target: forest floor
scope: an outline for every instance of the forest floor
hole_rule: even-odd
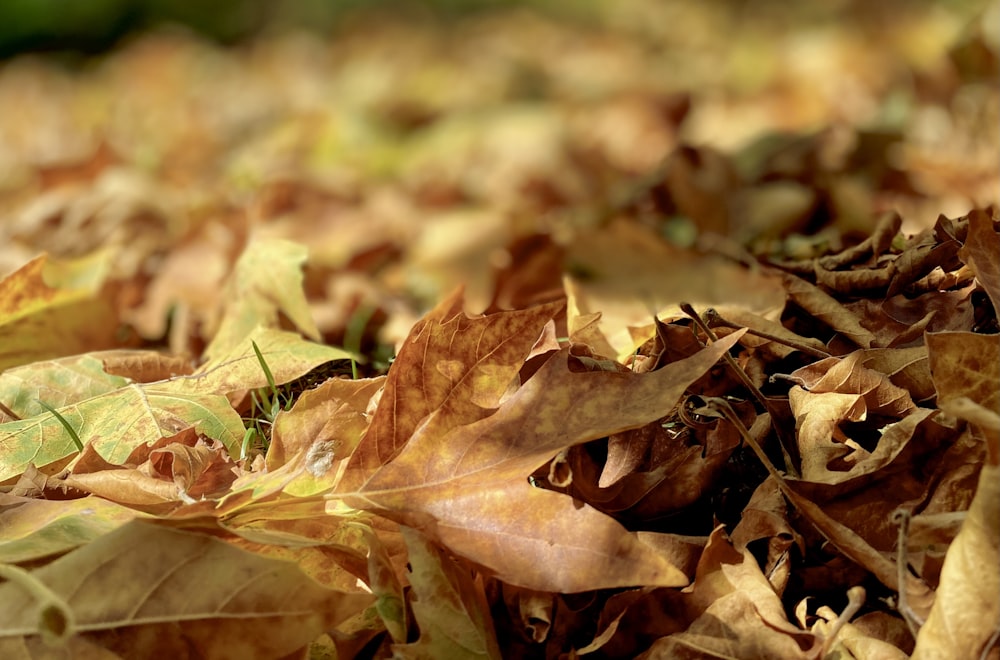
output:
[[[135,35],[104,55],[74,62],[27,54],[0,63],[0,606],[0,657],[266,658],[1000,658],[1000,116],[998,7],[968,3],[821,3],[647,2],[598,3],[558,18],[523,7],[451,17],[359,18],[332,36],[276,31],[224,49],[177,28]]]

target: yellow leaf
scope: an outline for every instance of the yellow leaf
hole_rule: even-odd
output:
[[[99,251],[89,256],[71,261],[50,260],[46,255],[38,256],[0,281],[0,370],[41,360],[116,346],[117,318],[109,297],[102,292],[111,264],[111,252]]]

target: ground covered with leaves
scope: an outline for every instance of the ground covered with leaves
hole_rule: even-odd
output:
[[[1000,164],[997,7],[966,3],[831,4],[634,2],[598,3],[557,18],[522,8],[457,17],[357,18],[336,35],[269,33],[225,50],[177,29],[136,36],[105,56],[69,64],[27,55],[0,64],[0,623],[3,658],[461,658],[997,658],[1000,626]]]

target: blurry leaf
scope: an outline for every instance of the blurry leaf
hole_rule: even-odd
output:
[[[913,659],[960,657],[976,658],[983,657],[989,643],[996,641],[1000,611],[997,596],[1000,591],[1000,479],[1000,466],[983,465],[975,497],[960,531],[948,550],[934,604],[926,623],[920,628]],[[1000,426],[993,431],[1000,433]]]
[[[352,354],[345,350],[302,339],[297,333],[268,328],[253,328],[244,339],[203,365],[192,374],[154,385],[162,390],[192,394],[229,394],[268,386],[268,379],[250,343],[255,341],[277,384],[285,384],[332,360],[352,358]]]
[[[93,357],[101,360],[105,372],[111,375],[124,377],[133,382],[144,383],[149,383],[189,374],[192,370],[191,360],[178,356],[171,356],[155,351],[127,350],[92,352]]]
[[[940,267],[950,270],[953,262],[960,248],[960,244],[956,240],[946,241],[935,240],[924,244],[919,243],[903,251],[891,264],[892,278],[886,293],[888,298],[901,292],[908,286],[931,272],[936,268]]]
[[[363,531],[367,544],[367,582],[371,591],[377,597],[374,607],[394,642],[401,644],[407,640],[408,632],[412,627],[411,617],[407,610],[401,578],[394,569],[385,545],[374,530],[366,527]],[[407,551],[407,565],[412,566],[413,559]],[[405,528],[400,528],[405,543]]]
[[[110,392],[126,385],[128,381],[122,377],[109,375],[105,370],[99,353],[95,353],[34,363],[20,367],[9,369],[0,374],[0,401],[23,419],[43,414],[46,410],[39,401],[57,408]]]
[[[995,310],[1000,310],[1000,234],[997,230],[995,221],[986,210],[973,210],[969,215],[969,231],[967,240],[960,251],[959,256],[973,269],[980,284],[989,296]]]
[[[412,589],[412,607],[419,633],[416,643],[393,646],[396,653],[405,658],[500,658],[499,649],[494,635],[493,624],[481,582],[473,581],[471,568],[452,560],[420,533],[407,527],[401,529],[409,551],[410,572],[408,576]]]
[[[233,352],[244,343],[258,326],[275,329],[280,327],[279,314],[283,314],[306,336],[315,341],[321,340],[302,288],[303,276],[300,268],[307,258],[307,249],[303,246],[282,240],[259,240],[250,243],[238,260],[228,280],[227,289],[228,296],[221,326],[204,352],[205,356],[213,361]]]
[[[118,329],[110,299],[102,294],[102,288],[108,276],[112,254],[107,250],[77,260],[63,262],[51,260],[45,255],[37,257],[0,281],[0,370],[32,362],[115,346]]]
[[[555,594],[528,589],[507,584],[501,584],[503,599],[516,630],[533,644],[539,644],[548,641],[552,627],[557,598]]]
[[[85,497],[72,500],[56,501],[18,497],[0,493],[0,529],[2,533],[0,540],[0,562],[7,563],[27,562],[62,553],[89,542],[144,514],[134,511],[102,498]]]
[[[327,588],[354,591],[362,582],[371,585],[366,557],[382,541],[370,531],[371,516],[356,512],[340,515],[326,512],[324,501],[311,498],[279,498],[255,507],[248,507],[219,520],[219,525],[236,536],[227,540],[232,545],[266,557],[294,562],[309,577]]]
[[[566,279],[566,293],[574,308],[574,316],[568,319],[571,330],[578,330],[584,325],[574,318],[600,312],[601,316],[596,325],[616,354],[607,356],[622,360],[634,352],[635,348],[654,335],[653,316],[661,318],[679,314],[679,304],[685,301],[702,310],[711,307],[725,309],[727,305],[738,305],[745,310],[761,315],[783,309],[786,297],[779,280],[773,276],[749,270],[718,255],[681,250],[634,223],[617,222],[599,230],[580,235],[568,249],[569,273]]]
[[[201,657],[282,657],[306,647],[316,636],[367,606],[373,600],[369,594],[340,592],[327,589],[309,579],[292,563],[264,558],[235,548],[213,537],[137,522],[132,522],[32,572],[33,577],[47,586],[71,608],[79,635],[114,652],[131,656],[153,657],[165,653],[178,658],[194,653]],[[16,583],[8,582],[0,586],[0,641],[38,634],[38,603]]]
[[[836,254],[823,257],[817,261],[817,265],[823,269],[832,270],[860,261],[870,256],[878,257],[890,247],[893,241],[901,229],[902,219],[898,213],[889,213],[880,218],[872,233],[860,243],[854,246],[847,248]]]

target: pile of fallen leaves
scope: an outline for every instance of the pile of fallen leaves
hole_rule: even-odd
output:
[[[269,35],[227,51],[174,31],[139,37],[106,57],[71,68],[31,56],[0,64],[0,555],[0,657],[809,658],[1000,658],[1000,266],[998,49],[990,10],[894,3],[829,19],[763,2],[754,16],[740,3],[593,3],[592,14],[555,19],[521,9],[437,22],[362,21],[332,39],[300,34]]]

